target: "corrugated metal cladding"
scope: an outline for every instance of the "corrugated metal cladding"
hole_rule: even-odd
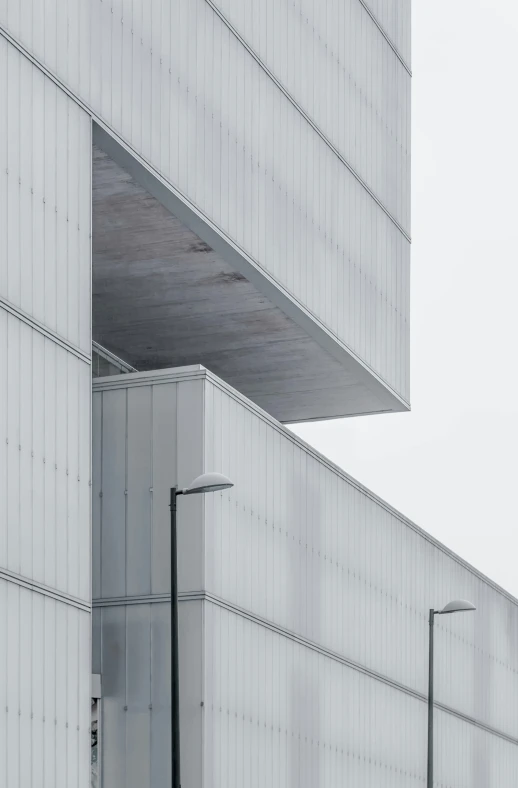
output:
[[[411,57],[411,0],[360,0],[372,13],[375,20],[381,27],[407,65],[410,65]]]
[[[136,604],[125,606],[117,605],[93,610],[93,658],[92,669],[102,674],[101,765],[102,787],[107,788],[122,786],[129,788],[162,788],[171,785],[170,626],[170,604]],[[202,652],[198,642],[195,649],[188,657],[183,651],[183,664],[189,664],[189,660],[196,662]],[[186,638],[182,615],[182,645],[191,645]],[[198,784],[184,781],[185,785]]]
[[[4,39],[0,38],[0,228],[0,296],[89,355],[91,350],[90,299],[91,130],[88,115],[36,67]]]
[[[257,3],[252,0],[215,0],[214,5],[218,8],[324,135],[354,169],[402,226],[408,231],[410,227],[410,92],[411,76],[364,6],[357,0],[296,0]],[[410,14],[401,14],[400,24],[410,20]],[[395,9],[400,3],[390,2]]]
[[[3,374],[0,383],[0,555],[0,567],[80,599],[90,599],[90,366],[0,306],[0,363]]]
[[[182,752],[185,784],[216,786],[308,785],[421,785],[425,775],[428,609],[462,596],[477,604],[476,614],[436,619],[437,779],[445,787],[514,788],[518,782],[518,604],[224,383],[199,367],[105,378],[94,382],[94,465],[101,468],[93,484],[97,511],[94,523],[94,562],[96,622],[94,633],[95,669],[113,676],[114,690],[105,694],[104,755],[109,765],[110,787],[140,785],[156,763],[166,763],[169,739],[154,721],[156,698],[167,684],[169,591],[168,487],[175,482],[184,485],[201,471],[214,469],[229,475],[236,487],[223,493],[179,500],[181,620]],[[119,778],[136,733],[145,739],[145,759],[136,767],[140,782]],[[122,667],[132,651],[131,676]],[[163,696],[156,713],[165,716]]]
[[[427,729],[426,706],[422,701],[305,646],[294,640],[206,601],[204,607],[204,754],[206,779],[203,785],[218,788],[260,787],[264,786],[310,788],[317,786],[381,786],[385,788],[422,787],[425,778]],[[435,761],[437,785],[459,788],[513,787],[518,777],[518,746],[456,717],[438,710],[436,717]]]
[[[399,225],[408,230],[408,74],[360,2],[344,6],[351,17],[336,25],[323,22],[337,13],[329,2],[320,21],[304,32],[300,21],[291,25],[288,41],[297,57],[314,65],[316,99],[311,99],[309,82],[295,81],[286,65],[273,80],[267,63],[280,70],[279,64],[255,56],[231,30],[230,22],[206,0],[154,0],[145,3],[132,0],[104,0],[36,3],[32,0],[8,0],[0,14],[0,23],[92,108],[93,112],[133,147],[329,330],[406,401],[409,397],[409,242]],[[266,56],[286,29],[264,3],[257,4],[260,35],[267,38]],[[354,47],[339,46],[333,31],[340,26],[351,34]],[[348,167],[369,182],[363,185]]]
[[[4,787],[87,788],[89,784],[90,737],[89,732],[90,706],[90,613],[2,578],[0,569],[0,738],[0,781]]]
[[[4,39],[0,37],[0,367],[3,372],[0,381],[0,781],[5,787],[84,788],[89,784],[90,716],[90,398],[90,250],[91,118]]]

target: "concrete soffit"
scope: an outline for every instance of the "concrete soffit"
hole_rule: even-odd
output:
[[[336,336],[242,249],[229,238],[170,184],[153,171],[151,167],[133,151],[94,120],[93,127],[93,143],[97,146],[164,207],[232,266],[237,272],[243,276],[276,307],[277,307],[347,371],[376,396],[382,405],[381,411],[401,412],[410,410],[410,405],[385,382]]]

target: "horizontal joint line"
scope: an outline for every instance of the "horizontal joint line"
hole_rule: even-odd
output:
[[[0,568],[0,579],[17,585],[26,589],[40,594],[89,613],[91,612],[91,605],[87,602],[78,598],[50,587],[44,584],[6,569]]]
[[[189,601],[197,599],[210,602],[222,608],[227,609],[275,632],[315,651],[348,667],[407,694],[425,703],[429,700],[427,696],[399,682],[381,674],[320,645],[309,639],[299,635],[276,624],[207,592],[184,592],[179,595],[179,601]],[[442,711],[458,718],[518,746],[518,739],[455,709],[444,704],[435,702],[435,706]]]
[[[309,639],[236,605],[208,592],[202,591],[187,591],[178,593],[178,602],[203,601],[208,602],[236,614],[323,655],[406,694],[422,702],[427,703],[427,696],[422,693],[386,676],[368,668],[340,654],[320,645]],[[170,602],[170,594],[162,594],[137,595],[129,597],[116,597],[93,600],[93,607],[109,607],[113,606]],[[518,746],[518,739],[455,709],[439,702],[435,702],[434,706],[444,712],[456,717],[485,731]]]
[[[96,598],[92,600],[92,608],[106,607],[123,606],[142,604],[163,603],[169,603],[171,598],[169,593],[165,593],[163,594],[150,594]]]
[[[30,327],[38,333],[42,335],[68,352],[74,355],[80,360],[90,365],[91,361],[90,356],[52,330],[48,328],[14,305],[0,295],[0,307]]]
[[[397,228],[410,244],[411,237],[383,203],[376,195],[355,169],[345,158],[322,130],[278,79],[249,44],[245,40],[219,9],[212,0],[206,0],[207,3],[226,26],[277,87],[333,153],[342,163]]]
[[[403,235],[410,244],[411,237],[358,174],[339,152],[291,95],[276,78],[273,74],[226,19],[210,0],[206,0],[217,15],[242,44],[259,65],[269,76],[302,116],[341,161]],[[74,93],[51,71],[45,66],[21,44],[4,28],[0,26],[0,34],[12,45],[50,79],[78,105],[91,116],[99,126],[109,129],[118,140],[122,140],[118,132],[102,120],[98,114],[84,101]],[[136,154],[132,146],[128,146],[132,154]]]

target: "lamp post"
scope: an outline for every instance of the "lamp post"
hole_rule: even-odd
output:
[[[428,743],[427,766],[427,788],[433,788],[433,715],[434,693],[434,620],[436,615],[441,615],[459,612],[464,612],[473,611],[477,608],[471,603],[464,600],[456,600],[449,603],[441,610],[430,609],[429,620],[430,631],[429,638],[429,680],[428,703]]]
[[[171,545],[171,712],[172,784],[172,788],[180,788],[181,784],[180,775],[180,725],[179,702],[179,655],[178,630],[177,544],[177,529],[176,525],[177,507],[177,497],[181,495],[202,494],[230,488],[234,485],[227,477],[219,473],[212,472],[203,474],[192,481],[187,488],[172,487],[170,491]]]

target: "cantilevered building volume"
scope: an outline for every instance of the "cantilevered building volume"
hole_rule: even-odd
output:
[[[170,562],[169,489],[211,469],[232,477],[233,489],[182,499],[178,536],[181,759],[183,788],[422,786],[426,776],[428,611],[458,597],[472,600],[477,614],[439,619],[436,626],[435,784],[455,788],[515,788],[518,783],[518,602],[293,435],[285,423],[409,409],[410,119],[410,0],[148,0],[5,0],[0,6],[0,355],[0,684],[0,785],[9,788],[86,788],[94,778],[102,788],[160,788],[171,784]],[[96,735],[91,779],[91,726]]]

